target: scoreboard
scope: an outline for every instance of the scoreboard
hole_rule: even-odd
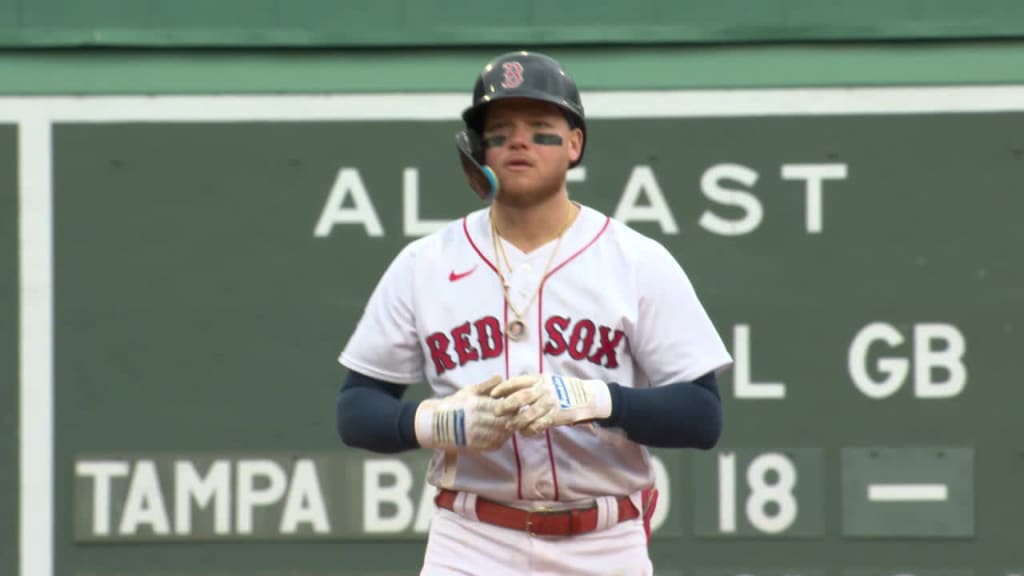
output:
[[[391,94],[372,98],[299,96],[10,99],[0,107],[0,165],[18,165],[18,222],[27,240],[12,246],[11,219],[5,211],[2,266],[39,281],[12,297],[34,337],[19,346],[21,411],[2,419],[23,452],[52,457],[53,470],[14,463],[20,478],[49,478],[53,485],[0,478],[21,510],[53,509],[41,522],[53,538],[0,523],[21,538],[0,546],[0,559],[21,554],[21,576],[409,574],[418,570],[432,507],[423,451],[391,457],[344,448],[334,433],[334,401],[344,373],[335,361],[378,277],[403,245],[480,206],[464,182],[452,144],[464,95]],[[697,576],[927,576],[1024,574],[1020,519],[1024,510],[1024,442],[1016,414],[1024,401],[1015,363],[1024,343],[1024,226],[1024,87],[584,93],[590,138],[586,163],[569,174],[572,198],[618,218],[669,247],[685,268],[736,362],[720,379],[726,425],[720,444],[711,451],[651,450],[661,496],[651,550],[658,574]],[[15,334],[1,333],[9,357]],[[51,419],[51,429],[24,425]]]

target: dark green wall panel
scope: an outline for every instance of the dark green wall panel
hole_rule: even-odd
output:
[[[58,527],[70,526],[72,463],[79,452],[305,451],[337,449],[333,402],[343,374],[335,360],[377,276],[406,240],[400,234],[401,166],[420,165],[428,198],[422,215],[433,218],[474,206],[472,193],[437,188],[451,172],[451,152],[422,138],[450,138],[452,127],[433,127],[412,145],[394,145],[409,138],[409,125],[270,125],[57,126],[55,133],[55,192],[58,322],[57,413],[63,432],[57,447]],[[140,570],[158,563],[167,570],[191,570],[197,554],[207,558],[203,570],[350,570],[354,572],[414,564],[422,554],[422,543],[300,543],[273,546],[203,545],[70,546],[65,538],[60,549],[59,567],[84,569],[112,562]],[[362,231],[340,227],[328,239],[314,238],[314,227],[340,166],[356,165],[376,202],[387,236],[368,240]],[[96,426],[97,419],[110,418],[110,426]]]
[[[18,213],[17,127],[9,124],[0,124],[0,503],[0,509],[5,511],[0,517],[0,573],[12,574],[16,573],[19,542],[18,529],[19,451],[19,298]]]
[[[673,535],[655,539],[652,550],[659,567],[684,573],[816,571],[962,568],[988,574],[1017,560],[1016,518],[1004,512],[1024,507],[1018,488],[1024,480],[1019,436],[1009,433],[1024,395],[1012,381],[1024,318],[1024,280],[1015,249],[1024,242],[1020,227],[1024,114],[992,114],[591,120],[585,182],[569,185],[576,199],[611,214],[638,171],[652,174],[680,231],[668,235],[650,221],[632,224],[666,244],[683,262],[729,346],[736,348],[737,326],[749,329],[751,379],[785,383],[785,399],[742,399],[735,369],[722,378],[727,428],[719,451],[699,457],[671,453]],[[188,572],[201,553],[204,571],[300,570],[354,574],[367,570],[414,570],[423,546],[415,536],[395,541],[276,542],[86,544],[72,540],[74,462],[99,454],[160,458],[175,454],[301,454],[338,450],[332,411],[341,372],[334,361],[377,277],[408,238],[403,233],[402,171],[418,168],[422,218],[449,219],[479,206],[463,182],[450,144],[455,122],[349,122],[309,124],[57,124],[54,134],[55,167],[57,502],[58,569],[93,573],[114,565],[142,570],[156,562],[164,572]],[[906,541],[843,533],[843,449],[943,449],[970,463],[972,524],[949,537]],[[694,517],[694,500],[726,497],[711,490],[733,450],[741,486],[751,465],[766,454],[789,451],[805,486],[800,502],[824,501],[821,517],[798,517],[793,533],[765,533],[743,505],[751,486],[737,492],[741,539],[715,531],[715,510]],[[931,325],[950,327],[965,340],[966,385],[952,398],[922,399],[914,386],[914,336]],[[383,226],[383,236],[370,238],[360,226],[344,225],[319,238],[313,230],[341,169],[357,169]],[[909,376],[899,389],[885,398],[870,398],[855,386],[848,368],[853,341],[876,322],[901,335],[901,344],[873,343],[863,361],[869,378],[881,379],[880,359],[908,359]],[[720,185],[745,192],[762,206],[763,219],[746,233],[730,236],[710,231],[701,218],[742,219],[741,209],[712,200],[705,178],[722,167],[757,176],[751,185],[721,177]],[[808,232],[805,183],[784,175],[796,164],[843,165],[847,175],[824,183],[820,231]],[[948,375],[938,368],[919,376],[940,381]]]

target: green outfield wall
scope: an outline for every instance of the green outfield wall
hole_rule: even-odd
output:
[[[1024,507],[1016,487],[1024,481],[1024,450],[1013,422],[1022,397],[1013,375],[1024,305],[1019,257],[1024,118],[1013,87],[852,92],[840,90],[763,92],[753,101],[725,93],[593,93],[587,162],[569,184],[574,198],[617,217],[666,244],[685,265],[738,363],[722,380],[727,427],[721,445],[710,453],[655,451],[664,503],[651,551],[662,574],[1011,574],[1021,566],[1014,510]],[[19,100],[30,131],[49,130],[50,147],[19,150],[28,185],[52,172],[53,323],[45,327],[54,349],[53,408],[53,555],[56,574],[383,574],[415,571],[431,509],[423,478],[423,454],[385,458],[342,448],[334,434],[334,398],[343,373],[334,361],[378,276],[402,245],[480,206],[463,182],[450,142],[458,125],[443,108],[457,111],[461,96],[404,94],[373,98],[262,97],[62,99],[45,103]],[[391,110],[421,110],[419,119],[385,119]],[[41,215],[20,213],[30,230],[47,222]],[[812,114],[802,107],[808,102],[829,103]]]
[[[379,576],[417,573],[431,511],[422,453],[392,457],[346,449],[334,435],[334,402],[343,373],[335,360],[380,273],[403,245],[481,206],[463,180],[452,143],[473,79],[486,59],[514,46],[539,46],[562,60],[578,79],[589,120],[587,161],[570,175],[572,198],[618,218],[665,244],[683,263],[737,363],[721,380],[726,433],[712,452],[653,450],[662,500],[651,550],[659,576],[1020,576],[1024,571],[1020,518],[1024,511],[1024,444],[1015,413],[1024,400],[1014,363],[1024,344],[1024,227],[1024,43],[1010,38],[1022,15],[1015,3],[945,3],[922,23],[916,3],[850,4],[827,13],[806,4],[764,6],[734,26],[657,28],[655,17],[727,22],[720,6],[646,3],[602,46],[591,35],[624,14],[609,9],[572,22],[568,10],[554,10],[552,29],[534,27],[540,12],[527,3],[501,31],[476,8],[466,8],[449,43],[438,42],[439,18],[414,18],[430,6],[386,2],[344,21],[324,19],[327,2],[302,11],[256,10],[228,28],[229,4],[182,4],[151,26],[160,10],[110,3],[0,2],[0,183],[0,573],[22,576]],[[364,19],[385,15],[403,26],[367,27]],[[896,39],[945,36],[959,41],[909,43]],[[645,47],[630,41],[656,30]]]

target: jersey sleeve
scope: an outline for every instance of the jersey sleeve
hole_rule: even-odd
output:
[[[383,381],[401,384],[414,384],[424,381],[424,359],[416,328],[414,293],[416,266],[417,242],[413,242],[400,252],[385,271],[374,290],[354,331],[339,357],[339,362],[349,369]]]
[[[653,386],[682,381],[691,381],[711,371],[720,372],[732,364],[732,359],[712,321],[704,308],[684,270],[667,249],[651,239],[646,250],[642,250],[638,263],[637,280],[640,297],[637,322],[631,341],[633,355]]]

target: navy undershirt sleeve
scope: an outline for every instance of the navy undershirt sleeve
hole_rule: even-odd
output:
[[[415,435],[415,415],[419,402],[401,401],[402,397],[408,387],[372,378],[358,372],[350,371],[337,399],[337,431],[342,441],[347,445],[380,453],[394,453],[419,448]]]
[[[632,441],[652,447],[685,447],[707,449],[714,447],[720,436],[722,428],[722,410],[719,391],[714,373],[710,372],[692,382],[682,382],[646,389],[634,389],[609,382],[612,404],[612,412],[609,418],[598,421],[601,426],[621,428]]]
[[[648,389],[635,389],[612,383],[608,384],[612,402],[611,417],[598,421],[601,426],[622,428],[631,440],[651,447],[686,447],[710,449],[717,443],[722,427],[722,409],[715,374],[711,372],[692,382],[681,382]],[[344,444],[380,453],[395,453],[418,448],[414,430],[415,414],[419,403],[400,400],[408,386],[381,381],[354,371],[348,374],[337,400],[337,431]]]

